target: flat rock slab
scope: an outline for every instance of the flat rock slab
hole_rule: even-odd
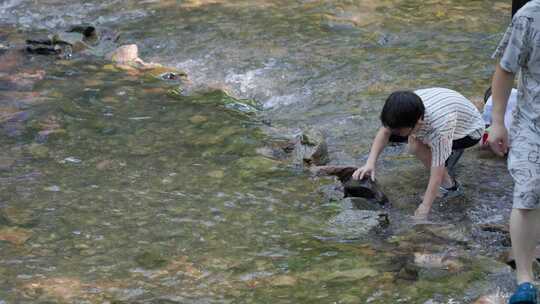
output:
[[[328,224],[329,226],[329,231],[334,234],[343,239],[356,239],[366,235],[373,229],[386,226],[388,222],[388,217],[386,213],[379,211],[365,210],[345,209],[337,215],[329,220]]]

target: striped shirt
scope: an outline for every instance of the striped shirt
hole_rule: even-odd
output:
[[[423,102],[425,108],[424,123],[413,135],[431,148],[432,156],[432,166],[445,166],[445,163],[452,151],[452,141],[460,139],[468,136],[474,139],[480,139],[484,131],[484,122],[480,113],[477,109],[471,102],[458,92],[449,89],[441,88],[429,88],[415,91],[414,93],[418,95]]]

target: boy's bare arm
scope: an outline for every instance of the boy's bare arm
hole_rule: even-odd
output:
[[[375,165],[378,158],[384,148],[388,143],[391,133],[390,129],[389,129],[385,127],[381,127],[377,133],[375,137],[367,160],[366,163],[371,163],[369,164]]]
[[[508,147],[508,134],[504,122],[504,117],[508,101],[514,82],[514,74],[505,70],[498,64],[497,64],[492,83],[492,96],[493,100],[492,121],[492,126],[488,140],[490,146],[495,153],[501,156],[507,153]]]
[[[356,170],[353,174],[353,179],[363,179],[365,174],[369,174],[374,181],[375,179],[375,170],[376,162],[379,156],[388,142],[391,134],[391,130],[385,127],[381,127],[378,131],[375,137],[367,160],[365,165]]]
[[[437,167],[431,167],[429,180],[427,188],[422,202],[417,209],[415,213],[415,217],[426,217],[429,213],[431,209],[433,203],[437,196],[439,192],[439,188],[441,185],[443,179],[445,167],[443,166],[439,166]]]

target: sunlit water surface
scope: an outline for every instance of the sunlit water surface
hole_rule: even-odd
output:
[[[169,1],[34,1],[8,0],[0,3],[0,42],[11,49],[1,55],[0,118],[2,125],[0,167],[0,303],[426,303],[470,303],[480,292],[493,290],[500,281],[511,281],[511,273],[493,259],[505,245],[500,237],[480,231],[478,224],[505,224],[508,216],[511,185],[503,163],[478,150],[466,155],[458,172],[466,188],[466,198],[435,207],[433,221],[445,231],[415,226],[410,218],[428,177],[417,162],[393,149],[381,163],[380,182],[393,204],[389,228],[353,239],[334,233],[328,221],[342,210],[341,204],[320,192],[333,187],[332,179],[316,179],[288,163],[267,159],[255,151],[273,140],[268,124],[292,134],[303,129],[324,129],[328,139],[332,164],[362,164],[378,124],[378,113],[386,95],[394,89],[439,86],[453,88],[478,102],[489,82],[494,64],[489,58],[510,18],[508,1],[394,1]],[[121,32],[119,44],[137,43],[144,59],[186,71],[190,79],[187,97],[170,93],[179,86],[142,72],[118,70],[100,56],[76,56],[68,61],[42,56],[26,56],[14,51],[30,36],[43,35],[82,22]],[[424,253],[445,254],[454,260],[443,270],[425,270],[414,257]],[[224,106],[235,98],[255,101],[261,112],[249,115]]]

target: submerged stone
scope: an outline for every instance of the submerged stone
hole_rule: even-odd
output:
[[[135,258],[135,262],[141,267],[147,269],[153,269],[162,267],[166,265],[167,264],[167,260],[163,258],[160,254],[155,252],[148,251],[143,253],[136,256]]]
[[[207,122],[209,120],[207,116],[199,115],[194,115],[189,119],[191,123],[196,124],[201,124]]]
[[[380,190],[376,182],[372,181],[368,176],[361,180],[356,180],[352,178],[352,175],[357,168],[358,167],[346,166],[316,166],[311,169],[312,173],[317,176],[336,176],[343,186],[344,197],[357,197],[367,199],[377,203],[382,206],[387,205],[389,201],[385,194]],[[361,207],[356,207],[359,209],[365,209]],[[361,201],[357,202],[361,204]],[[373,208],[366,208],[371,209]]]
[[[367,177],[362,180],[356,180],[351,178],[343,184],[344,188],[344,193],[345,197],[358,197],[375,200],[377,202],[382,205],[388,204],[388,199],[384,193],[378,189],[377,184],[368,177]]]
[[[323,279],[326,281],[333,281],[335,280],[343,282],[353,281],[360,280],[371,277],[376,277],[379,273],[375,269],[369,268],[356,268],[356,269],[337,271],[327,274]]]
[[[329,160],[329,158],[327,145],[325,137],[321,132],[315,131],[306,131],[296,136],[291,143],[293,147],[291,158],[293,163],[306,166],[317,165],[315,166],[327,164]]]
[[[418,267],[427,268],[431,268],[442,269],[447,270],[451,272],[457,272],[462,270],[464,266],[463,263],[456,259],[441,253],[432,253],[416,252],[414,255],[414,262]]]
[[[387,225],[388,217],[386,213],[378,211],[346,209],[341,212],[333,218],[329,220],[329,231],[344,239],[356,239],[364,236],[374,229],[386,226]]]
[[[21,245],[25,243],[32,235],[31,231],[26,229],[15,227],[8,227],[0,229],[0,241],[6,241],[15,245]]]
[[[39,144],[31,144],[27,149],[31,156],[37,159],[41,159],[49,157],[49,150],[46,146]]]
[[[297,279],[294,277],[286,275],[281,275],[283,276],[279,276],[272,278],[271,282],[270,282],[272,286],[279,287],[288,287],[295,286],[297,283]]]

